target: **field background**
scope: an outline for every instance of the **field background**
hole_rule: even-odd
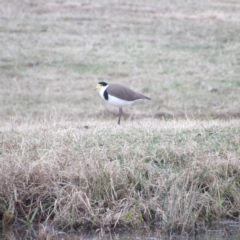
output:
[[[88,118],[116,119],[117,109],[103,102],[98,93],[93,90],[98,81],[117,82],[126,85],[151,97],[151,101],[146,104],[140,104],[125,108],[126,117],[138,118],[147,117],[167,117],[222,118],[239,117],[240,111],[240,2],[227,0],[157,1],[127,1],[123,0],[115,1],[102,0],[98,1],[13,1],[1,0],[0,14],[0,118],[7,121],[12,116],[30,119],[42,119],[61,118],[71,120],[82,120]]]
[[[85,1],[1,0],[0,8],[0,221],[2,226],[21,223],[30,226],[35,223],[42,223],[38,239],[46,239],[46,235],[56,232],[49,230],[49,225],[63,229],[98,229],[99,233],[118,227],[125,229],[154,222],[164,232],[193,233],[194,228],[203,226],[207,222],[229,218],[239,221],[240,205],[240,123],[240,1],[228,0],[178,0],[145,0],[133,1],[115,0]],[[118,109],[105,103],[94,89],[98,81],[123,83],[153,99],[145,103],[124,108],[125,118],[121,126],[117,125]]]

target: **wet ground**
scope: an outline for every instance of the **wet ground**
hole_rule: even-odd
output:
[[[19,240],[45,239],[68,240],[68,239],[75,240],[98,240],[102,239],[127,240],[131,240],[135,239],[142,240],[159,240],[157,239],[165,240],[169,239],[174,240],[186,239],[193,240],[236,240],[240,239],[240,223],[231,221],[221,221],[219,222],[215,222],[206,225],[200,229],[196,229],[193,233],[180,235],[179,234],[169,233],[168,234],[161,232],[161,230],[157,228],[151,229],[140,229],[136,230],[122,231],[110,233],[102,232],[98,230],[91,232],[72,231],[67,233],[47,226],[41,225],[38,227],[29,227],[17,226],[9,228],[4,230],[0,228],[0,240],[16,239]]]

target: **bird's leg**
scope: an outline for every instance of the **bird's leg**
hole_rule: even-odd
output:
[[[120,126],[120,121],[122,113],[123,112],[122,107],[119,107],[119,116],[118,123]]]

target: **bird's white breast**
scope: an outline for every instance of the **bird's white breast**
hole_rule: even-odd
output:
[[[134,101],[128,101],[120,99],[110,95],[109,93],[108,95],[108,99],[107,101],[111,104],[118,107],[122,107],[128,105],[130,105],[134,103]]]

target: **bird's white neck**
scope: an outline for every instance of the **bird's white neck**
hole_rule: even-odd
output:
[[[100,90],[99,91],[100,96],[104,99],[105,99],[104,96],[104,91],[107,89],[108,85],[106,86],[102,86]]]

